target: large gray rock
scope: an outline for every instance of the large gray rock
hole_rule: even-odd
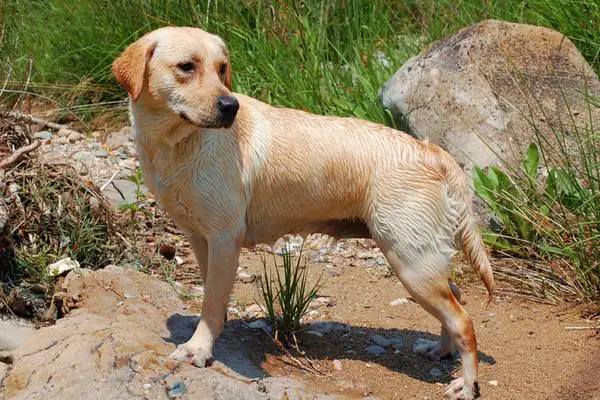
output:
[[[536,124],[544,140],[548,140],[551,146],[556,144],[554,128],[560,141],[564,136],[569,143],[575,125],[581,129],[590,121],[584,91],[600,94],[600,84],[596,75],[570,40],[558,32],[541,27],[489,20],[465,28],[451,36],[433,43],[421,54],[410,59],[384,84],[379,94],[384,107],[391,110],[399,124],[418,138],[427,138],[448,150],[469,172],[474,164],[484,167],[502,160],[514,162],[534,139],[534,133],[529,120]],[[594,109],[591,118],[600,123],[600,109]],[[575,146],[571,143],[568,147],[576,154]]]
[[[291,382],[286,378],[269,377],[271,384],[261,391],[253,381],[265,375],[264,371],[250,361],[240,340],[240,331],[225,331],[215,347],[215,363],[212,368],[198,369],[184,362],[178,362],[168,359],[176,344],[187,340],[194,330],[197,318],[183,312],[183,306],[172,287],[145,274],[116,267],[109,267],[102,271],[74,270],[66,277],[63,296],[78,307],[53,326],[39,329],[18,348],[13,351],[14,363],[1,383],[0,398],[23,400],[167,399],[168,391],[175,387],[184,388],[184,399],[273,399],[288,387],[304,387],[301,383]],[[7,372],[5,366],[0,373]]]

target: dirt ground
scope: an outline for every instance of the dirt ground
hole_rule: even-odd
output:
[[[441,399],[443,388],[460,370],[460,364],[456,359],[434,362],[413,354],[412,345],[417,338],[438,339],[440,324],[414,302],[392,306],[391,300],[410,297],[395,276],[361,266],[309,263],[311,279],[322,276],[324,285],[318,294],[330,298],[330,305],[318,308],[319,314],[313,319],[343,322],[351,326],[350,331],[324,334],[323,338],[305,333],[298,334],[300,347],[325,376],[317,376],[283,362],[276,347],[264,332],[243,328],[237,316],[231,314],[224,335],[240,337],[247,354],[267,375],[290,376],[300,380],[312,388],[349,399],[360,399],[370,396],[380,399]],[[502,291],[502,283],[495,299],[486,310],[486,291],[480,282],[467,278],[458,282],[466,308],[474,320],[479,346],[480,367],[479,378],[483,399],[600,399],[600,333],[593,329],[571,330],[565,328],[598,326],[599,322],[582,317],[585,307],[568,304],[552,306],[521,299]],[[242,311],[247,306],[258,302],[257,285],[237,282],[232,297],[237,309]],[[403,345],[399,350],[388,349],[386,353],[376,356],[366,352],[373,334],[402,339]],[[259,274],[262,267],[258,253],[247,252],[240,258],[240,266],[249,272]],[[443,375],[435,379],[429,372],[436,367]],[[201,303],[190,301],[190,310],[198,310]],[[188,260],[187,269],[193,273],[193,260]]]

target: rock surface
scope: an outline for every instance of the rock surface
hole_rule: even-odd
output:
[[[190,337],[198,321],[197,317],[183,314],[183,305],[171,286],[148,275],[119,267],[108,267],[103,270],[93,272],[83,269],[72,270],[67,276],[63,285],[64,295],[72,296],[78,306],[53,326],[39,329],[14,351],[14,363],[3,380],[0,398],[36,400],[152,399],[167,399],[167,393],[177,382],[185,384],[185,399],[280,399],[288,388],[302,388],[302,393],[308,393],[301,383],[285,378],[269,377],[266,391],[259,391],[257,385],[251,383],[266,374],[246,357],[239,340],[239,332],[225,332],[215,347],[215,361],[212,368],[198,369],[186,363],[176,362],[167,358],[177,343],[181,343]],[[4,366],[0,373],[9,368]]]
[[[485,167],[503,160],[514,162],[534,139],[530,119],[536,124],[545,138],[553,142],[554,136],[551,130],[556,129],[560,137],[569,136],[573,129],[570,113],[577,128],[585,127],[590,120],[583,92],[600,93],[600,82],[591,68],[569,39],[560,33],[543,27],[488,20],[465,28],[453,35],[433,43],[421,54],[410,59],[384,84],[379,94],[384,107],[392,111],[399,125],[419,138],[427,138],[449,151],[469,172],[474,164]],[[592,110],[594,120],[600,123],[600,109]]]
[[[21,345],[25,340],[35,332],[35,329],[29,321],[18,318],[9,318],[7,319],[0,319],[0,352],[14,349]]]

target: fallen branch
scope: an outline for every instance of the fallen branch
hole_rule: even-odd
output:
[[[574,326],[572,327],[565,327],[566,330],[600,330],[600,326]]]
[[[30,123],[42,125],[50,128],[58,130],[63,129],[70,129],[68,125],[60,124],[45,120],[41,118],[32,116],[33,115],[17,112],[9,112],[2,115],[3,117],[7,117],[27,123],[32,124]]]
[[[0,161],[0,170],[4,169],[10,166],[20,159],[23,155],[28,153],[38,148],[42,144],[36,140],[30,144],[22,147],[18,149],[12,154],[4,159],[5,160]]]

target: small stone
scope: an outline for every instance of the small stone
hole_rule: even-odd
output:
[[[376,265],[380,266],[384,266],[387,265],[387,261],[386,260],[383,256],[380,255],[376,257],[375,261]]]
[[[176,247],[173,245],[169,243],[164,243],[160,245],[159,253],[169,261],[174,259],[176,251]]]
[[[322,297],[318,297],[310,302],[310,306],[314,308],[323,306],[327,306],[331,305],[331,299],[327,297],[321,296]]]
[[[498,385],[498,381],[496,380],[492,380],[488,381],[488,384],[492,386],[497,387]]]
[[[49,276],[58,276],[66,272],[79,267],[79,263],[77,261],[67,257],[63,259],[51,264],[47,266],[47,272]]]
[[[36,139],[45,140],[49,140],[53,139],[53,135],[50,131],[44,130],[45,131],[41,131],[34,134],[34,138]]]
[[[135,169],[136,167],[135,161],[132,159],[125,159],[127,160],[122,160],[118,162],[119,166],[120,166],[127,169]]]
[[[272,328],[262,320],[257,320],[248,324],[249,327],[256,330],[261,329],[267,331],[268,333],[272,333]]]
[[[70,143],[74,143],[82,139],[83,135],[78,132],[74,131],[68,135],[67,138],[68,139]]]
[[[181,265],[185,263],[185,261],[182,257],[178,256],[175,256],[174,258],[177,264],[177,265]]]
[[[390,341],[382,336],[378,335],[375,335],[371,336],[371,341],[375,344],[382,347],[388,347],[391,345]]]
[[[187,389],[187,387],[185,383],[180,381],[177,381],[172,384],[170,389],[168,390],[168,394],[169,398],[177,398],[182,396],[186,393]]]
[[[309,262],[314,263],[323,263],[328,262],[329,259],[328,258],[326,254],[319,252],[312,252],[309,257]]]
[[[307,330],[309,331],[306,331],[306,333],[311,335],[319,337],[323,337],[323,333],[318,331],[311,330]]]
[[[152,384],[148,383],[142,385],[143,389],[147,390],[151,388],[152,386]]]
[[[345,250],[340,253],[340,255],[344,258],[350,258],[354,256],[354,252],[351,250]]]
[[[73,158],[75,161],[88,162],[92,159],[92,153],[88,151],[81,151],[75,154],[74,154]]]
[[[55,143],[60,144],[68,144],[70,143],[68,138],[64,137],[60,137],[55,140]]]
[[[310,318],[314,318],[320,316],[320,312],[317,310],[312,310],[308,312],[307,311],[307,316],[312,317]]]
[[[333,365],[335,370],[340,371],[342,370],[342,362],[340,360],[336,359],[333,360]]]
[[[260,305],[255,303],[245,308],[244,313],[246,317],[251,318],[255,317],[263,311],[261,306]]]
[[[394,306],[408,304],[410,301],[406,298],[399,298],[395,300],[394,299],[391,303],[390,301],[390,305]]]
[[[204,287],[202,286],[193,286],[190,291],[190,295],[196,297],[200,297],[204,296]]]
[[[58,130],[57,135],[60,137],[67,137],[67,138],[73,133],[78,133],[78,132],[71,129],[64,128]]]
[[[250,274],[244,271],[238,273],[238,279],[243,283],[252,283],[256,278],[256,276],[252,274]]]
[[[430,377],[438,378],[444,376],[444,374],[439,368],[433,367],[435,368],[430,369],[428,373]]]
[[[124,293],[124,295],[123,295],[125,299],[135,299],[135,295],[130,294],[128,293]]]
[[[385,348],[384,348],[380,346],[374,345],[366,348],[367,352],[371,353],[369,354],[377,355],[382,354],[386,352]]]
[[[400,338],[391,338],[393,339],[389,339],[389,341],[391,345],[395,350],[399,350],[403,345],[403,340]]]
[[[356,254],[356,258],[365,260],[374,258],[375,257],[373,253],[374,252],[366,251],[361,251]]]
[[[315,321],[310,324],[310,330],[317,331],[321,333],[327,333],[337,331],[347,332],[351,329],[349,325],[340,322],[330,321]]]
[[[107,158],[109,154],[108,153],[107,151],[103,150],[97,150],[99,151],[95,151],[94,154],[97,158]]]

